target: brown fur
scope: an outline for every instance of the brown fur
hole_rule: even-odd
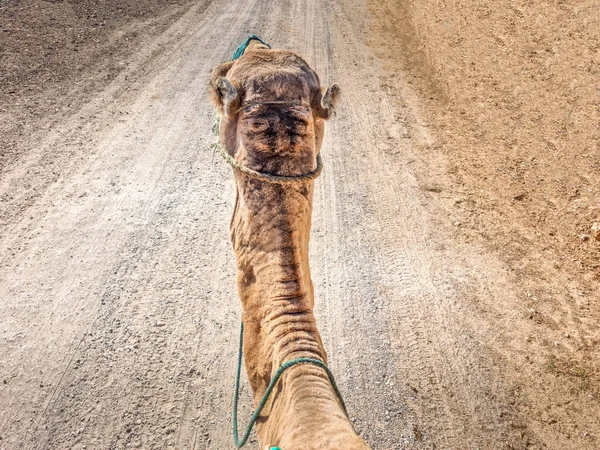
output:
[[[246,368],[257,405],[272,376],[282,363],[298,357],[316,358],[326,362],[326,355],[313,315],[314,298],[308,260],[308,248],[312,210],[313,180],[283,186],[253,179],[235,170],[236,203],[230,227],[238,268],[237,280],[243,311]],[[320,149],[324,131],[323,121],[333,114],[339,90],[335,85],[323,94],[318,77],[303,60],[292,52],[270,49],[253,40],[243,56],[234,62],[227,62],[214,69],[210,86],[211,95],[220,116],[220,139],[223,146],[237,161],[257,171],[286,176],[312,172],[316,167],[316,156]],[[287,369],[256,425],[261,448],[278,445],[284,450],[308,449],[355,450],[368,448],[347,419],[324,371],[317,367],[304,364]],[[273,105],[248,104],[275,100],[294,102],[298,104]]]

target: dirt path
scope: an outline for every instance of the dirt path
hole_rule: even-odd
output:
[[[320,326],[330,361],[356,427],[376,449],[425,448],[568,448],[540,430],[518,408],[522,384],[514,374],[523,362],[515,356],[521,346],[504,347],[506,334],[512,342],[526,343],[531,329],[507,276],[507,268],[481,248],[447,241],[431,214],[431,198],[413,172],[424,170],[416,150],[431,140],[413,91],[400,79],[389,79],[366,39],[368,10],[363,2],[292,0],[287,2],[206,0],[197,2],[164,33],[144,46],[103,92],[58,124],[29,135],[30,152],[0,178],[0,197],[3,201],[0,249],[0,449],[232,448],[230,421],[240,309],[234,286],[235,265],[228,237],[228,220],[232,209],[233,183],[229,168],[208,151],[213,115],[205,92],[210,69],[227,58],[249,32],[257,33],[277,47],[293,49],[305,57],[326,83],[337,82],[343,87],[344,99],[338,116],[330,123],[323,149],[325,172],[316,184],[311,256]],[[594,399],[580,405],[581,434],[569,436],[571,448],[594,448],[599,427],[590,413]],[[250,400],[246,384],[242,417],[250,415]]]

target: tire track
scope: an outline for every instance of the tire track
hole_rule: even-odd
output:
[[[477,447],[490,448],[507,439],[508,431],[500,416],[503,388],[486,386],[492,369],[479,344],[461,328],[463,311],[448,279],[439,279],[433,272],[434,261],[443,257],[432,250],[426,238],[431,235],[419,187],[405,164],[413,158],[408,141],[389,134],[394,129],[401,136],[413,133],[425,144],[430,142],[425,130],[397,130],[398,118],[418,114],[415,108],[396,112],[379,82],[378,64],[359,37],[365,33],[357,25],[360,6],[337,3],[333,7],[335,39],[333,53],[340,56],[335,65],[336,78],[345,88],[344,116],[332,124],[331,136],[337,144],[331,151],[338,157],[334,164],[341,177],[334,183],[346,197],[342,202],[343,228],[332,235],[337,237],[354,233],[353,240],[344,245],[345,255],[351,262],[362,257],[351,250],[361,251],[365,266],[350,272],[363,283],[372,283],[374,288],[363,297],[379,304],[363,310],[361,319],[380,328],[384,336],[379,347],[385,349],[385,360],[392,359],[398,370],[392,370],[406,389],[398,388],[397,393],[411,408],[402,419],[411,429],[412,447],[436,445],[446,448]],[[487,403],[485,410],[479,406],[483,398]],[[348,23],[354,23],[353,30],[343,27]],[[368,336],[368,330],[361,330],[360,336]],[[350,14],[343,8],[357,8]],[[387,371],[378,365],[381,374]],[[457,264],[456,260],[444,264]]]

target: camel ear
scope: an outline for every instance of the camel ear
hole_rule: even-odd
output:
[[[233,115],[239,106],[239,96],[236,88],[226,77],[219,77],[214,84],[215,93],[217,100],[217,108],[227,116]]]
[[[328,119],[335,115],[335,109],[339,103],[341,97],[340,88],[336,83],[327,88],[320,100],[320,104],[315,108],[319,116],[324,119]]]
[[[234,114],[240,106],[239,95],[237,90],[233,84],[225,77],[219,77],[210,85],[212,98],[219,112],[226,116],[230,116]]]
[[[239,106],[239,95],[235,87],[225,76],[233,64],[233,62],[227,62],[216,67],[213,71],[209,86],[210,96],[219,113],[229,116],[235,112]]]

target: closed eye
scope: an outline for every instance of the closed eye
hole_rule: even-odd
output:
[[[264,133],[268,131],[272,126],[267,120],[246,119],[248,120],[244,120],[244,124],[248,132],[255,133]]]

